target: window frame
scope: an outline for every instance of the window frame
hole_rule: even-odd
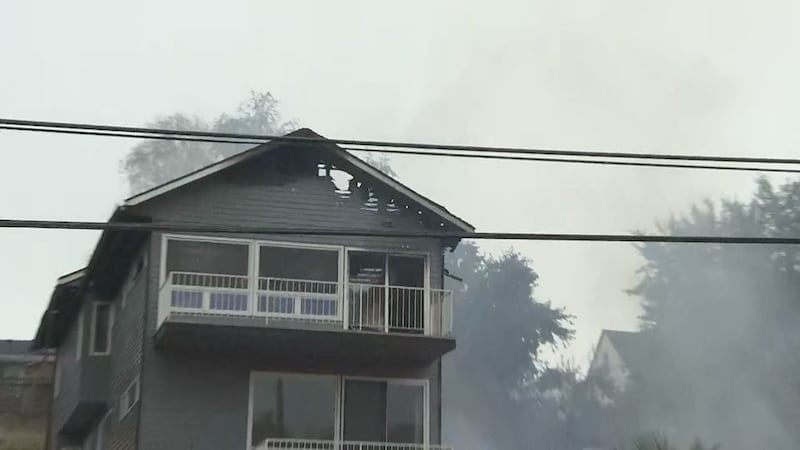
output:
[[[122,421],[139,402],[141,393],[140,377],[137,375],[127,386],[120,395],[119,404],[119,416],[118,421]],[[131,399],[130,392],[134,386],[136,387],[135,392],[135,398]]]
[[[106,356],[110,355],[112,347],[112,331],[114,320],[114,311],[112,303],[103,301],[92,302],[92,314],[89,355],[92,356]],[[96,351],[95,347],[97,334],[97,310],[99,306],[104,306],[108,307],[107,335],[106,346],[107,348],[103,351]]]
[[[339,415],[341,416],[339,423],[341,428],[339,432],[340,437],[344,435],[344,413],[345,389],[346,381],[350,380],[354,381],[383,382],[389,384],[420,387],[423,387],[423,443],[414,445],[421,445],[426,447],[430,445],[430,379],[424,379],[403,378],[389,377],[352,376],[341,376],[340,389],[341,394],[338,403],[340,407]],[[386,403],[388,419],[388,402]],[[387,441],[387,444],[394,443]]]
[[[252,450],[251,441],[252,442],[254,402],[253,396],[255,376],[261,374],[302,377],[334,377],[337,382],[334,417],[335,430],[333,442],[343,442],[344,430],[344,417],[345,385],[347,380],[362,381],[383,382],[390,384],[422,387],[423,391],[423,441],[422,446],[430,446],[431,417],[430,412],[431,405],[430,380],[425,378],[380,377],[368,376],[357,376],[315,373],[268,371],[261,371],[250,371],[248,394],[247,433],[245,450]]]

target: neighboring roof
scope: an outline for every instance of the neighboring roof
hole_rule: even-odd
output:
[[[644,350],[642,343],[642,335],[638,332],[611,330],[603,330],[603,333],[608,339],[619,354],[622,359],[627,363],[631,362],[639,357]]]
[[[0,340],[0,355],[23,355],[31,352],[32,341],[26,340]]]
[[[33,351],[48,347],[53,339],[57,338],[65,329],[70,317],[76,313],[79,304],[78,295],[83,287],[83,283],[88,267],[63,275],[58,278],[48,305],[40,321],[34,340],[29,342],[29,349]],[[55,321],[57,315],[66,316],[67,321]]]
[[[273,141],[258,146],[177,178],[133,196],[125,200],[124,206],[134,206],[162,195],[186,185],[205,178],[228,168],[239,164],[287,144],[282,141]],[[451,213],[444,207],[423,196],[333,143],[326,143],[319,146],[322,148],[333,153],[377,180],[422,206],[463,231],[468,232],[474,231],[474,227],[467,222]],[[309,128],[302,128],[286,135],[292,137],[298,137],[316,139],[326,139]]]

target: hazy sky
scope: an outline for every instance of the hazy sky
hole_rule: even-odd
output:
[[[157,116],[179,111],[208,118],[233,110],[250,90],[271,91],[281,102],[284,115],[329,137],[585,149],[797,157],[800,138],[795,121],[800,115],[800,59],[796,54],[798,1],[651,1],[647,0],[478,2],[468,1],[194,1],[53,1],[5,1],[0,19],[0,117],[102,123],[139,126]],[[655,221],[680,212],[701,197],[746,197],[751,192],[753,175],[744,173],[618,168],[515,162],[396,157],[391,162],[403,181],[485,231],[581,232],[610,233],[652,229]],[[128,192],[117,163],[135,141],[0,131],[0,217],[105,220]],[[637,305],[623,290],[634,285],[639,258],[630,244],[517,243],[513,247],[530,257],[542,281],[536,295],[576,314],[577,338],[567,355],[583,363],[601,328],[631,328],[636,325]],[[57,276],[84,266],[98,237],[95,232],[0,230],[0,337],[31,339]],[[480,245],[495,253],[511,244],[485,241]]]

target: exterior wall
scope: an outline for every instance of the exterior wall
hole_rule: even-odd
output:
[[[302,366],[289,366],[279,361],[254,361],[246,355],[227,355],[223,358],[161,351],[154,348],[161,266],[161,235],[153,232],[147,274],[149,281],[147,299],[141,393],[141,418],[138,448],[144,450],[190,450],[247,449],[249,380],[251,371],[332,372],[346,375],[428,379],[430,388],[430,441],[439,443],[441,406],[439,360],[427,366],[383,367],[342,367],[320,368],[311,361]],[[256,166],[220,174],[131,209],[132,213],[152,217],[153,221],[179,223],[294,228],[386,229],[400,231],[421,231],[425,229],[415,209],[391,212],[380,206],[376,212],[365,207],[365,198],[355,191],[349,199],[338,195],[330,178],[306,174],[288,178]],[[429,254],[429,287],[442,288],[442,243],[437,239],[413,239],[340,237],[248,236],[265,240],[331,244],[398,252],[420,252]]]
[[[598,344],[595,356],[591,364],[590,370],[591,372],[604,374],[609,380],[613,382],[616,388],[622,390],[627,385],[629,373],[621,357],[607,336],[603,335]]]
[[[81,369],[80,362],[76,360],[76,351],[78,331],[78,322],[77,318],[72,324],[65,336],[62,345],[57,349],[55,376],[60,387],[59,393],[54,394],[52,407],[51,436],[56,436],[68,418],[69,414],[76,408],[79,401]],[[51,439],[52,444],[56,444],[57,439]],[[81,309],[78,314],[83,315],[85,311]]]
[[[53,362],[51,358],[36,355],[16,356],[5,358],[0,354],[0,416],[0,450],[44,450],[47,436],[52,384]]]
[[[114,406],[107,423],[106,450],[132,450],[136,448],[139,416],[139,405],[137,404],[124,418],[120,419],[120,399],[123,393],[141,373],[144,318],[148,278],[146,266],[140,275],[129,285],[125,282],[113,300],[115,307],[115,319],[112,334],[111,372],[110,379],[110,399],[109,404]],[[141,252],[134,260],[133,266],[140,257],[148,259],[146,243]],[[122,300],[125,295],[124,307]],[[128,273],[132,271],[132,266]]]

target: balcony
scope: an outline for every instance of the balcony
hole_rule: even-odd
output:
[[[381,354],[431,360],[453,349],[453,297],[450,291],[427,287],[427,257],[350,250],[343,248],[304,248],[297,245],[286,247],[255,242],[239,243],[206,243],[194,241],[167,241],[166,270],[160,287],[158,304],[157,343],[180,346],[201,340],[207,348],[218,347],[224,342],[256,341],[263,351],[263,338],[273,339],[273,343],[308,351],[306,357],[323,358],[333,352],[360,352],[380,358]]]
[[[179,317],[206,317],[226,319],[245,319],[252,324],[287,326],[287,322],[295,322],[297,325],[332,330],[414,334],[438,337],[449,337],[452,332],[452,292],[444,290],[356,283],[345,283],[344,288],[338,282],[272,278],[258,278],[256,291],[251,293],[249,277],[183,272],[171,272],[159,292],[159,326],[165,321]]]
[[[269,439],[264,441],[261,445],[254,447],[254,450],[453,450],[453,447],[427,444],[392,443],[382,442],[340,441],[289,439]]]

